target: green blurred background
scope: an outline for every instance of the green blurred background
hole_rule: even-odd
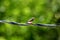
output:
[[[45,24],[51,23],[55,24],[56,22],[60,17],[60,0],[0,0],[0,20],[6,20],[18,22],[23,23],[28,22],[26,21],[32,17],[35,17],[35,19],[33,23],[43,23],[41,24],[47,23]],[[5,23],[0,23],[0,40],[60,40],[60,28],[58,27],[53,28],[49,27],[45,27],[31,26],[23,26],[13,25]]]

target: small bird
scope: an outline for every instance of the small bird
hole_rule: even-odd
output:
[[[33,16],[32,18],[28,20],[27,24],[32,24],[32,22],[33,22],[35,18]]]

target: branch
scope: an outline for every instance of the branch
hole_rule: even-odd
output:
[[[12,22],[4,20],[0,20],[0,23],[6,23],[15,25],[24,26],[38,26],[42,27],[40,26],[52,27],[60,26],[60,25],[52,24],[34,24],[24,23]]]

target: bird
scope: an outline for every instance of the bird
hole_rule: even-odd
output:
[[[33,17],[27,21],[27,24],[33,24],[33,22],[35,18],[36,17]]]

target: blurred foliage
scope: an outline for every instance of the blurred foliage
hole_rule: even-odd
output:
[[[18,22],[23,23],[27,22],[28,19],[32,17],[35,17],[35,19],[34,23],[44,23],[42,24],[47,23],[56,23],[56,22],[60,17],[60,0],[0,0],[0,20],[5,20],[14,21]],[[48,27],[47,29],[47,27],[43,27],[29,26],[30,27],[26,26],[22,26],[7,24],[6,23],[4,24],[0,23],[0,40],[60,40],[60,28],[58,27],[52,28]]]

